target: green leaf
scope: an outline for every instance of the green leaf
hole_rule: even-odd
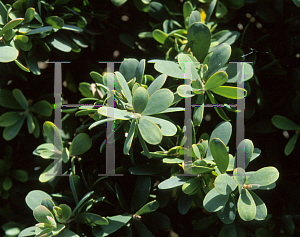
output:
[[[231,45],[239,38],[240,34],[238,31],[222,30],[213,35],[212,38],[216,41],[220,43],[218,44],[226,43],[230,45]]]
[[[60,217],[64,220],[67,220],[71,215],[72,211],[70,207],[68,205],[64,204],[60,204],[59,207],[60,209],[61,207],[62,212],[62,216]]]
[[[30,134],[34,131],[35,127],[35,125],[33,119],[33,115],[32,117],[31,113],[27,113],[27,123],[28,131]]]
[[[3,138],[7,141],[9,141],[16,137],[20,130],[26,117],[26,116],[24,113],[22,116],[17,122],[10,126],[4,128],[3,133]]]
[[[75,44],[71,41],[65,36],[61,34],[54,34],[56,35],[52,35],[48,38],[47,39],[48,43],[55,48],[63,52],[68,52],[72,51],[72,48]]]
[[[51,17],[47,17],[45,21],[46,21],[47,24],[53,27],[53,28],[60,29],[64,26],[64,20],[61,18],[57,16],[49,16]]]
[[[150,144],[155,145],[160,143],[162,139],[162,132],[159,127],[155,123],[148,119],[146,119],[142,117],[139,121],[138,123],[138,127],[141,134],[141,135],[146,142]]]
[[[256,195],[253,191],[249,191],[255,203],[256,207],[256,214],[254,219],[259,221],[264,220],[267,216],[267,208],[265,204],[260,198],[260,197]]]
[[[242,189],[241,193],[239,197],[237,205],[238,211],[239,214],[242,220],[246,221],[250,221],[254,219],[256,215],[256,206],[254,201],[251,195],[247,189]]]
[[[253,156],[254,148],[252,141],[248,139],[243,139],[239,144],[237,148],[237,153],[240,154],[244,154],[244,160],[245,168],[246,168],[251,160],[252,156]]]
[[[189,85],[179,85],[181,86],[177,87],[177,91],[178,95],[185,98],[189,97],[193,97],[195,94],[192,87]]]
[[[20,237],[31,236],[35,235],[35,232],[36,226],[31,226],[33,227],[29,227],[21,231],[18,236]]]
[[[21,91],[22,90],[16,89],[15,88],[12,92],[14,97],[21,106],[22,108],[26,110],[27,108],[28,110],[28,103],[26,98]]]
[[[284,152],[286,156],[290,155],[293,150],[295,145],[297,141],[297,139],[299,135],[299,133],[295,133],[293,136],[288,142],[285,147]]]
[[[45,192],[38,190],[33,190],[29,192],[25,198],[26,203],[31,210],[33,210],[38,206],[40,205],[43,199],[47,198],[52,199],[52,197],[48,194]]]
[[[237,184],[234,179],[230,176],[226,174],[222,174],[216,177],[214,184],[216,189],[219,193],[224,195],[228,195],[232,192],[237,188]]]
[[[189,180],[185,183],[183,184],[182,189],[183,192],[188,195],[192,193],[197,189],[200,184],[200,180],[199,177],[195,177],[197,178],[193,178]]]
[[[70,155],[75,156],[84,154],[84,153],[90,149],[92,145],[92,141],[88,134],[84,133],[78,133],[80,134],[76,135],[72,142],[70,147],[69,149]]]
[[[187,34],[188,43],[194,56],[196,57],[199,62],[202,62],[207,54],[210,47],[211,39],[211,34],[209,29],[206,25],[199,22],[196,22],[189,26]]]
[[[1,89],[0,92],[0,105],[6,108],[15,109],[22,109],[22,108],[15,98],[10,90],[5,89]]]
[[[224,86],[221,86],[211,89],[212,92],[216,94],[220,95],[227,98],[234,99],[244,99],[242,98],[246,97],[247,91],[244,89],[237,87]]]
[[[80,180],[80,176],[79,176],[75,174],[70,174],[69,177],[69,182],[70,186],[74,199],[76,205],[78,205],[78,194],[77,196],[78,191],[80,188],[81,181]]]
[[[5,113],[0,116],[0,127],[7,127],[11,126],[19,121],[23,115],[23,112],[14,111],[10,111]]]
[[[201,122],[202,122],[204,111],[204,94],[201,94],[197,96],[196,104],[201,106],[197,107],[194,108],[193,117],[193,122],[195,126],[200,126]]]
[[[214,138],[218,138],[226,145],[227,145],[230,139],[232,132],[232,126],[230,122],[222,122],[218,124],[213,131],[210,137],[210,141],[211,140]],[[207,157],[211,155],[210,147],[207,154]]]
[[[208,71],[205,73],[204,78],[204,79],[208,79],[209,78],[221,68],[225,65],[229,58],[231,54],[231,48],[229,44],[225,43],[222,44],[221,43],[213,53],[208,63]]]
[[[142,113],[145,109],[148,103],[149,97],[149,95],[146,89],[142,87],[139,87],[134,91],[132,101],[133,108],[135,113]]]
[[[229,196],[227,195],[223,195],[219,193],[218,192],[214,187],[213,189],[208,192],[205,197],[203,201],[203,206],[207,211],[212,212],[216,212],[221,210],[225,205],[227,201]]]
[[[52,199],[46,198],[42,200],[41,205],[45,206],[52,214],[54,214],[53,209],[53,208],[55,205],[54,201]]]
[[[274,126],[280,129],[285,130],[300,130],[300,126],[296,124],[292,121],[285,117],[280,115],[276,115],[272,117],[272,122]]]
[[[151,234],[150,230],[146,227],[147,226],[140,221],[138,220],[133,222],[134,224],[134,228],[135,232],[139,235],[137,236],[150,237],[154,237],[152,233]]]
[[[54,217],[52,213],[44,206],[42,205],[40,205],[36,207],[33,211],[34,218],[35,218],[37,222],[50,224],[52,223],[48,220],[47,216],[49,216],[54,219]]]
[[[117,7],[122,5],[128,1],[126,0],[111,0],[112,3],[116,6],[117,6]]]
[[[1,2],[3,1],[0,1],[0,25],[5,25],[7,21],[7,10],[6,6]]]
[[[47,101],[46,100],[42,100],[40,101],[39,101],[33,105],[30,109],[31,111],[39,114],[46,117],[50,117],[52,114],[52,108],[51,104]]]
[[[57,169],[58,168],[54,166],[54,162],[53,162],[49,164],[45,170],[41,173],[39,177],[39,181],[43,183],[43,182],[47,182],[56,176],[56,174],[60,171]]]
[[[150,85],[147,90],[149,94],[150,97],[154,92],[155,92],[161,88],[164,84],[167,78],[167,75],[166,74],[162,74],[156,78]]]
[[[95,237],[104,237],[109,235],[113,233],[119,229],[130,221],[132,217],[130,214],[124,214],[115,216],[107,217],[106,217],[109,223],[108,225],[104,226],[97,226],[92,229],[92,232]]]
[[[214,108],[217,113],[220,117],[221,118],[226,121],[230,121],[230,120],[227,116],[223,109],[221,107],[215,106],[214,107]],[[208,97],[212,104],[218,104],[217,100],[215,99],[213,94],[209,91],[206,91],[206,93]]]
[[[228,77],[226,73],[227,72],[217,72],[213,74],[208,80],[205,84],[205,90],[210,90],[216,88],[217,88],[222,85],[227,81]]]
[[[227,12],[227,7],[221,2],[219,0],[216,6],[216,10],[215,14],[217,18],[221,18],[225,16]]]
[[[136,215],[141,215],[149,213],[156,211],[159,206],[159,203],[155,200],[153,201],[152,201],[146,204],[142,207],[136,212]]]
[[[10,190],[13,184],[12,180],[11,180],[8,176],[3,179],[2,187],[4,191],[6,191]]]
[[[226,145],[218,138],[212,138],[214,139],[210,140],[210,147],[211,153],[217,166],[221,173],[225,173],[229,164],[229,155],[227,151]]]
[[[248,177],[246,181],[246,184],[257,184],[261,186],[266,186],[276,182],[279,177],[279,173],[277,169],[274,167],[265,167],[260,169],[253,174],[253,176]]]
[[[58,235],[57,234],[61,233],[61,232],[65,227],[66,226],[62,224],[58,224],[56,228],[55,226],[52,230],[52,234],[54,235]]]
[[[142,113],[142,115],[150,115],[159,113],[167,109],[172,103],[174,99],[174,96],[172,92],[168,89],[160,89],[153,93],[149,98],[148,104],[147,105],[145,109]]]
[[[38,61],[36,57],[34,56],[36,55],[31,55],[30,57],[26,57],[25,60],[27,64],[28,67],[32,73],[36,75],[40,75],[41,73],[40,69],[38,65]],[[31,41],[27,43],[29,44],[25,46],[28,50],[27,51],[30,50],[32,45],[31,46]],[[23,46],[23,50],[26,51],[26,49],[25,50]]]
[[[95,82],[96,83],[102,84],[104,83],[103,81],[103,77],[100,73],[93,71],[92,72],[91,70],[90,75]]]
[[[192,73],[192,80],[195,80],[200,79],[196,66],[199,66],[199,62],[193,57],[191,55],[183,54],[185,53],[180,53],[178,56],[178,62],[181,68],[185,73],[190,72]],[[187,75],[187,78],[191,76]],[[186,69],[189,68],[189,70]]]
[[[24,19],[25,18],[16,18],[10,21],[4,26],[0,32],[0,37],[4,34],[9,30],[13,29],[14,28],[21,23]]]
[[[218,0],[212,0],[210,4],[209,3],[209,7],[206,13],[205,24],[206,24],[208,23],[213,12],[215,8],[217,1]]]
[[[73,215],[84,202],[95,192],[93,191],[91,191],[86,194],[84,196],[78,203],[75,207],[72,213],[69,218]],[[79,180],[77,179],[80,178],[78,175],[74,175],[73,178],[75,177],[79,177],[75,179]]]
[[[12,177],[18,181],[23,182],[27,182],[28,180],[29,175],[28,174],[25,170],[17,169],[19,170],[14,170],[12,173]]]
[[[142,116],[143,119],[147,119],[150,120],[158,125],[161,131],[163,136],[174,136],[176,134],[177,130],[176,126],[172,123],[164,119],[162,119],[150,116]]]
[[[298,7],[300,7],[300,0],[292,0],[294,4]]]
[[[192,204],[193,200],[193,195],[188,195],[182,192],[180,192],[178,200],[178,210],[180,214],[185,215],[189,210]]]
[[[75,222],[82,224],[85,224],[92,227],[94,226],[101,225],[108,225],[109,223],[107,219],[99,215],[91,213],[85,212],[86,213],[81,213],[77,214],[75,218]]]
[[[33,8],[27,8],[26,13],[25,11],[24,23],[27,23],[33,20],[35,16],[35,9]]]
[[[46,27],[42,27],[35,29],[30,30],[28,33],[26,33],[27,36],[30,35],[42,33],[51,31],[53,28],[52,26],[44,26]]]
[[[167,34],[162,31],[158,29],[155,29],[152,33],[153,38],[159,43],[162,44],[164,44],[168,36]]]
[[[136,75],[136,71],[139,64],[139,62],[138,60],[133,58],[128,58],[130,59],[125,59],[121,64],[119,70],[119,71],[125,79],[126,81],[126,83],[133,79]],[[122,86],[123,90],[125,89]]]
[[[191,25],[196,22],[201,22],[201,15],[199,11],[197,10],[193,11],[192,11],[188,20],[188,26],[192,26]]]
[[[48,121],[43,124],[43,130],[45,134],[52,144],[54,144],[56,148],[60,151],[62,151],[63,148],[62,143],[62,139],[60,133],[60,132],[56,126],[56,125],[49,121]]]
[[[227,83],[236,83],[238,78],[241,76],[239,74],[242,72],[238,72],[237,69],[237,64],[235,63],[228,63],[228,64],[221,68],[220,67],[220,71],[226,71],[228,78]],[[243,63],[244,67],[244,75],[242,75],[242,77],[244,81],[247,81],[253,77],[254,73],[253,68],[250,64],[246,63]]]
[[[190,1],[186,1],[185,3],[184,1],[183,8],[183,16],[185,20],[188,16],[189,17],[193,10],[193,6]]]
[[[136,120],[132,120],[131,123],[129,131],[124,143],[123,152],[126,155],[128,155],[132,142],[133,139],[136,126]]]
[[[19,54],[19,52],[16,48],[8,46],[0,46],[0,62],[5,63],[10,62],[16,60]]]
[[[170,61],[164,61],[162,60],[155,63],[154,68],[159,72],[175,78],[184,79],[186,78],[185,74],[181,69],[177,63]]]
[[[114,119],[127,120],[132,119],[132,117],[130,117],[134,114],[125,110],[122,110],[110,107],[100,107],[97,112],[102,115],[109,117],[116,118]]]
[[[137,83],[141,84],[143,79],[145,69],[146,61],[145,59],[142,59],[139,63],[137,67],[136,68],[135,75]]]
[[[233,173],[233,177],[237,184],[242,187],[246,180],[246,176],[245,171],[243,168],[237,167],[239,168],[234,169]]]
[[[56,236],[63,237],[80,237],[80,236],[70,230],[66,228],[64,228],[60,233],[59,231],[59,235]]]
[[[119,72],[115,72],[116,78],[120,85],[129,104],[132,104],[132,96],[129,88],[125,79],[121,73]]]
[[[182,185],[190,179],[192,178],[188,176],[174,176],[170,178],[165,180],[158,185],[158,188],[161,189],[169,189],[180,186]]]
[[[223,223],[227,225],[233,223],[235,219],[236,213],[236,200],[234,194],[232,193],[229,197],[224,207],[220,210],[217,213],[218,216]]]
[[[134,213],[135,212],[144,205],[144,204],[147,200],[150,192],[151,186],[151,180],[150,176],[137,176],[136,182],[131,202],[131,209]]]

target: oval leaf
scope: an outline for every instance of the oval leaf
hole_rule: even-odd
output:
[[[227,151],[227,149],[224,143],[218,138],[213,138],[210,142],[210,147],[211,153],[217,166],[221,173],[225,173],[229,164],[229,155]]]
[[[275,115],[274,117],[273,115],[272,121],[273,125],[278,128],[284,130],[300,130],[300,126],[296,124],[292,121],[285,117],[280,115]]]
[[[247,189],[242,189],[241,193],[238,200],[237,206],[239,214],[242,220],[246,221],[250,221],[254,219],[256,215],[256,206],[254,201],[251,195]]]
[[[134,91],[132,100],[133,104],[132,103],[133,107],[135,113],[142,113],[146,107],[148,103],[149,97],[149,95],[146,89],[142,87],[139,87]]]
[[[153,93],[149,98],[149,100],[147,106],[143,112],[142,111],[142,115],[150,115],[159,113],[167,109],[172,103],[174,99],[174,96],[172,92],[168,89],[160,89]]]
[[[224,195],[228,195],[232,192],[237,188],[237,184],[233,178],[226,174],[220,174],[215,180],[214,184],[216,189],[219,193]]]
[[[137,215],[141,215],[146,214],[152,212],[154,212],[159,207],[159,203],[155,200],[153,201],[152,201],[144,205],[141,209],[136,212]]]
[[[90,213],[84,212],[86,213],[80,213],[76,215],[75,221],[78,223],[85,224],[92,227],[94,226],[101,225],[108,225],[108,220],[105,218],[101,216],[96,214]]]
[[[203,201],[203,206],[207,211],[212,212],[216,212],[222,209],[225,205],[228,199],[228,195],[223,195],[218,192],[214,187],[213,189],[208,192],[205,197]]]
[[[26,110],[27,108],[28,110],[28,103],[26,98],[22,92],[20,92],[22,91],[18,89],[14,89],[12,92],[14,97],[21,106],[22,108]]]
[[[52,144],[60,151],[62,151],[63,147],[62,146],[62,141],[59,130],[58,129],[54,123],[48,121],[43,124],[43,130],[45,134]]]
[[[211,90],[212,92],[216,94],[220,95],[227,98],[234,99],[241,99],[247,96],[247,91],[245,89],[237,87],[224,86],[220,86],[212,89]]]
[[[48,194],[45,192],[38,190],[32,190],[26,195],[25,199],[26,203],[31,210],[33,210],[38,206],[40,205],[43,199],[47,198],[52,199],[52,197]]]
[[[138,127],[141,134],[141,135],[146,142],[150,144],[155,145],[160,143],[162,139],[162,133],[159,127],[155,123],[148,119],[146,119],[142,117],[139,121],[138,123]]]
[[[194,56],[198,59],[199,62],[203,62],[204,59],[207,54],[210,47],[211,41],[211,34],[210,30],[206,25],[201,23],[202,22],[196,22],[189,26],[187,34],[188,43]]]
[[[177,128],[173,123],[166,120],[150,116],[143,116],[141,117],[150,120],[158,125],[161,131],[163,136],[172,136],[176,134],[177,130]]]
[[[253,176],[247,177],[246,184],[257,184],[262,186],[266,186],[276,182],[279,177],[279,173],[277,169],[274,167],[265,167],[261,169],[260,169],[253,174]]]
[[[92,141],[88,134],[84,133],[79,133],[81,134],[76,135],[72,142],[70,147],[69,149],[70,155],[77,156],[75,155],[80,155],[84,153],[90,149],[92,145]]]
[[[0,46],[0,62],[5,63],[10,62],[16,60],[19,54],[19,52],[16,48],[9,46]]]
[[[8,141],[9,141],[16,137],[20,130],[26,117],[24,114],[22,116],[17,122],[12,125],[8,127],[5,127],[3,131],[3,138]]]
[[[137,176],[135,187],[133,192],[133,196],[131,202],[131,209],[134,213],[135,212],[144,205],[144,204],[147,200],[150,192],[151,186],[151,180],[150,176]]]
[[[218,72],[214,74],[208,79],[208,80],[205,84],[205,90],[210,90],[218,87],[222,85],[227,81],[228,77],[226,72]]]

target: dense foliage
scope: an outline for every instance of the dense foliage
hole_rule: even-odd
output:
[[[0,173],[0,219],[2,236],[58,236],[62,237],[83,236],[261,236],[299,236],[299,223],[299,158],[300,108],[300,1],[221,0],[103,0],[1,0],[0,5],[0,111],[1,142]]]

